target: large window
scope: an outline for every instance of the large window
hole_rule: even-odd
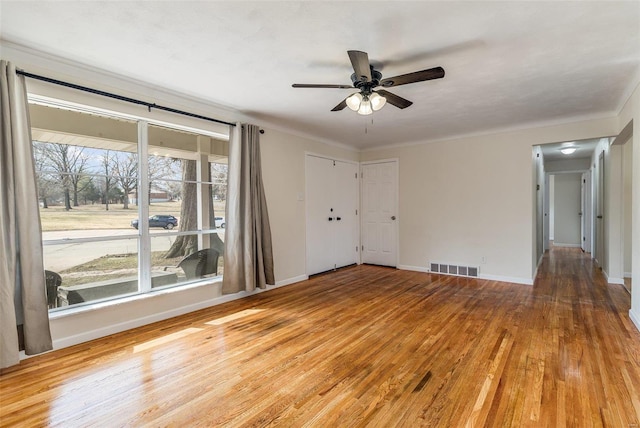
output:
[[[211,279],[221,275],[223,270],[226,191],[226,142],[205,134],[121,118],[32,104],[31,108],[33,145],[39,196],[45,268],[47,272],[47,293],[51,309],[58,310],[71,306],[97,302]]]

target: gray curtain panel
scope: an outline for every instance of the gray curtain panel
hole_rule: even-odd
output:
[[[23,326],[26,355],[41,353],[53,349],[49,325],[38,200],[32,150],[31,132],[26,89],[23,76],[18,76],[13,65],[5,61],[0,61],[0,248],[2,261],[0,265],[0,367],[4,368],[19,363],[19,349],[17,325]]]
[[[238,123],[231,131],[229,147],[228,190],[227,194],[224,269],[222,293],[227,294],[243,291],[251,291],[257,288],[266,288],[266,284],[275,285],[271,234],[262,177],[259,140],[259,127],[252,125],[242,125]]]

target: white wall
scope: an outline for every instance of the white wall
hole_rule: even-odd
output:
[[[544,166],[547,173],[560,172],[572,172],[585,171],[590,168],[590,158],[579,158],[577,159],[558,160],[550,161],[546,161]]]
[[[554,233],[554,246],[561,246],[580,247],[580,220],[579,213],[581,210],[581,173],[555,174],[554,203],[555,228]]]
[[[555,228],[555,205],[554,207],[555,201],[555,175],[549,175],[549,218],[550,218],[549,222],[549,226],[550,240],[555,240],[554,232]]]
[[[632,172],[633,150],[632,140],[626,142],[623,147],[623,187],[624,227],[623,235],[624,247],[624,261],[623,268],[625,277],[631,277],[632,261],[632,207],[633,203],[632,196]]]
[[[606,203],[605,212],[606,241],[608,250],[607,259],[607,275],[609,283],[624,284],[623,273],[623,186],[622,163],[623,145],[610,145],[608,160],[605,164],[605,178],[606,182],[605,205]]]

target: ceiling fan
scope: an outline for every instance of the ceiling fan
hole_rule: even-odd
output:
[[[351,74],[352,85],[326,84],[292,84],[293,88],[319,88],[358,89],[359,91],[352,94],[330,111],[339,111],[347,107],[363,115],[367,115],[381,109],[387,102],[401,109],[407,108],[414,103],[383,89],[373,90],[380,86],[386,88],[435,79],[444,78],[445,72],[442,66],[382,79],[382,74],[371,65],[366,52],[349,49],[348,54],[355,73]]]

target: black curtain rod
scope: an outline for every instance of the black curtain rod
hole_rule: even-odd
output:
[[[17,74],[30,78],[79,90],[135,104],[146,106],[150,110],[153,108],[191,117],[204,120],[232,126],[236,126],[236,124],[216,119],[163,106],[111,93],[91,88],[70,83],[26,72],[22,70],[16,70]]]

